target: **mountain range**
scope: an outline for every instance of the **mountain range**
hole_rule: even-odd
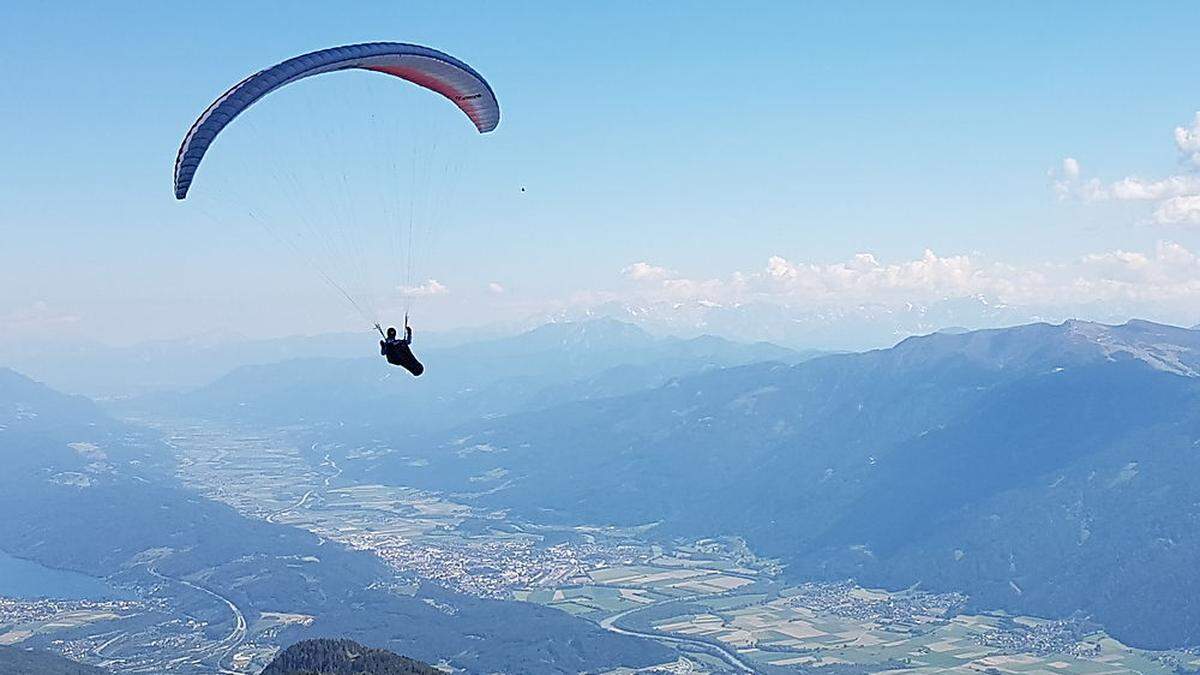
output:
[[[1069,318],[1062,307],[1039,307],[1034,304],[1012,305],[982,294],[925,301],[879,302],[818,305],[809,303],[794,305],[784,302],[715,302],[708,300],[611,301],[591,305],[577,306],[531,317],[522,325],[530,327],[549,322],[574,322],[606,318],[632,323],[653,333],[683,336],[715,335],[738,341],[766,340],[795,349],[864,350],[890,346],[905,338],[934,332],[945,326],[965,326],[974,329],[995,328]],[[1077,313],[1098,320],[1122,320],[1130,315],[1129,308],[1111,304],[1095,303],[1073,308]]]
[[[681,375],[763,361],[797,362],[813,356],[818,352],[798,352],[766,343],[743,344],[709,336],[686,339],[654,336],[631,324],[610,320],[549,324],[519,335],[444,348],[425,349],[418,340],[413,348],[429,368],[418,381],[376,356],[353,359],[296,359],[272,364],[241,367],[207,385],[178,394],[151,395],[129,402],[128,407],[168,414],[276,424],[331,424],[340,428],[365,425],[411,433],[455,426],[469,421],[546,407],[568,400],[591,400],[652,388]]]
[[[1118,326],[1073,321],[984,331],[939,333],[905,340],[892,349],[817,358],[797,364],[760,363],[685,376],[655,388],[602,399],[578,401],[474,423],[406,444],[404,453],[377,458],[357,469],[378,479],[452,492],[485,507],[510,509],[532,520],[624,525],[654,524],[659,537],[729,535],[745,537],[756,551],[784,560],[793,578],[856,578],[860,583],[968,592],[976,608],[1000,608],[1042,616],[1089,614],[1130,645],[1164,647],[1200,643],[1200,576],[1194,570],[1200,545],[1200,335],[1197,331],[1137,321]]]
[[[1200,331],[1138,321],[1115,326],[1069,320],[976,331],[956,329],[910,338],[886,350],[814,356],[767,345],[742,345],[718,339],[657,338],[618,321],[554,324],[520,336],[420,353],[431,370],[419,380],[398,376],[376,359],[302,360],[243,368],[191,392],[134,399],[127,404],[177,415],[295,429],[346,454],[366,442],[391,448],[342,462],[344,477],[449,492],[455,500],[537,523],[645,526],[651,538],[739,536],[758,554],[780,559],[791,581],[853,578],[863,585],[964,592],[973,610],[998,609],[1044,617],[1089,616],[1127,644],[1154,649],[1200,644],[1200,579],[1194,564],[1200,554]],[[312,546],[286,528],[251,522],[176,487],[150,433],[111,419],[87,399],[62,396],[12,373],[0,374],[0,447],[10,474],[0,478],[0,506],[18,516],[0,525],[0,549],[105,576],[118,573],[139,551],[169,549],[158,564],[172,576],[211,583],[242,575],[245,552]],[[452,620],[394,599],[385,602],[360,588],[379,573],[370,560],[325,544],[320,572],[293,581],[333,598],[349,598],[420,629],[399,644],[405,653],[429,660],[464,648],[453,636],[487,627],[494,649],[469,651],[465,663],[496,667],[518,657],[505,645],[516,637],[489,621],[513,622],[542,634],[577,634],[563,663],[594,663],[606,649],[625,650],[626,661],[667,660],[638,641],[611,644],[571,620],[447,594],[463,610]],[[398,637],[336,610],[337,604],[299,607],[330,618],[316,633],[345,630],[373,645]],[[107,534],[105,551],[51,528],[53,521]],[[278,588],[231,589],[239,604],[257,607]],[[267,565],[254,578],[293,574]]]

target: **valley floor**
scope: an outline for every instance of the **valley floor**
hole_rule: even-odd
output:
[[[450,496],[400,486],[352,484],[343,477],[343,464],[355,461],[356,451],[334,446],[299,448],[280,437],[244,434],[206,424],[138,420],[156,425],[179,456],[181,481],[204,496],[227,503],[245,515],[308,530],[315,538],[373,552],[395,568],[398,593],[427,582],[476,596],[539,603],[589,620],[610,631],[656,639],[680,652],[679,661],[661,667],[676,672],[795,672],[801,668],[854,663],[872,672],[1163,673],[1200,665],[1194,654],[1134,650],[1084,624],[995,614],[959,614],[964,598],[955,594],[896,593],[860,588],[850,583],[786,585],[775,562],[757,558],[738,541],[706,540],[661,545],[639,531],[577,525],[553,527],[511,521],[502,513],[481,513]],[[72,602],[0,600],[0,644],[19,644],[36,634],[70,657],[130,672],[256,673],[279,647],[275,638],[282,627],[310,622],[315,618],[281,611],[247,618],[234,602],[197,585],[158,574],[149,561],[147,570],[161,582],[144,601]],[[207,607],[204,620],[162,620],[179,592]],[[56,630],[87,625],[87,637],[54,643]]]

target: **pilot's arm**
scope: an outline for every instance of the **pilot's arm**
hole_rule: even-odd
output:
[[[412,344],[412,328],[408,326],[405,326],[405,336],[404,340],[405,344]]]

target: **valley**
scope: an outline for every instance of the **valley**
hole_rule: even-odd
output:
[[[250,368],[187,395],[111,403],[107,410],[10,374],[3,441],[14,450],[0,501],[16,517],[2,524],[9,560],[80,575],[120,596],[8,597],[0,619],[0,641],[47,649],[121,672],[256,673],[283,647],[303,638],[345,636],[463,671],[712,672],[1001,672],[1178,673],[1200,668],[1188,645],[1187,576],[1168,593],[1169,571],[1189,557],[1187,514],[1169,505],[1189,498],[1195,438],[1194,332],[1136,322],[1116,327],[1069,323],[916,338],[879,352],[713,368],[703,357],[678,376],[650,366],[649,386],[630,393],[601,386],[564,367],[523,388],[524,404],[504,400],[509,381],[494,382],[482,400],[468,372],[434,385],[447,395],[429,397],[430,412],[478,402],[467,422],[405,424],[422,413],[377,422],[341,415],[416,392],[359,364],[356,384],[336,393],[321,385],[339,366],[308,372],[302,362]],[[567,361],[616,372],[621,366],[590,361],[591,335],[615,332],[606,324],[530,333],[530,345],[574,335],[587,338]],[[1129,556],[1147,562],[1116,576],[1113,563]],[[536,633],[545,656],[531,662],[529,636]],[[528,345],[517,339],[502,348],[519,355]]]
[[[680,652],[680,668],[714,672],[794,672],[795,668],[876,664],[868,672],[942,673],[964,668],[1001,672],[1172,673],[1176,668],[1200,666],[1200,658],[1181,652],[1153,652],[1126,647],[1090,622],[1054,621],[999,612],[963,613],[966,596],[863,588],[850,583],[793,583],[777,561],[758,558],[738,540],[658,541],[652,527],[620,528],[585,525],[552,527],[512,520],[503,513],[480,511],[443,494],[401,486],[352,484],[344,479],[340,465],[361,456],[362,449],[314,446],[300,448],[286,435],[243,434],[208,423],[154,422],[180,458],[179,478],[187,485],[250,516],[310,531],[316,542],[333,541],[374,554],[395,569],[397,592],[411,592],[426,583],[481,597],[542,604],[591,621],[609,631],[656,640]],[[272,623],[313,621],[313,616],[268,616],[214,644],[210,649],[228,649],[222,672],[250,672],[269,656]],[[453,606],[426,599],[444,612],[456,612]]]

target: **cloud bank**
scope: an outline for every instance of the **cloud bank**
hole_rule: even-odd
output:
[[[779,255],[769,257],[761,269],[736,272],[722,278],[690,278],[644,261],[623,269],[625,288],[598,299],[620,299],[644,303],[699,302],[724,306],[763,303],[809,308],[867,305],[896,306],[969,298],[986,298],[991,304],[1036,308],[1064,316],[1084,315],[1099,303],[1113,309],[1126,307],[1132,317],[1142,310],[1167,314],[1181,322],[1200,320],[1200,255],[1173,241],[1161,241],[1149,252],[1116,250],[1085,255],[1065,262],[1021,266],[964,254],[943,256],[927,249],[916,259],[884,263],[870,253],[859,253],[844,261],[832,263],[794,262]]]

